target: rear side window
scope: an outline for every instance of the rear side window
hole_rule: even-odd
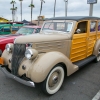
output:
[[[90,32],[95,32],[96,30],[96,21],[91,21],[90,24]]]
[[[100,22],[98,22],[98,31],[100,31]]]

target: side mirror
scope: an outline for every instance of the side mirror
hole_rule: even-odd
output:
[[[76,33],[80,33],[81,31],[82,30],[78,29],[77,28]]]

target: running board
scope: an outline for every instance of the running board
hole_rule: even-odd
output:
[[[92,55],[88,57],[83,60],[82,60],[72,63],[78,66],[80,68],[92,61],[96,59],[96,56],[94,55]]]

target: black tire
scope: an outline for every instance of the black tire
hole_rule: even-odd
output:
[[[100,49],[99,47],[97,58],[96,56],[95,62],[98,63],[100,60]]]
[[[0,50],[0,58],[2,54],[2,50]]]
[[[44,82],[41,83],[42,89],[43,92],[49,95],[55,94],[60,88],[62,85],[64,78],[65,73],[64,72],[64,67],[63,69],[62,65],[59,64],[55,66],[49,73],[47,77]]]

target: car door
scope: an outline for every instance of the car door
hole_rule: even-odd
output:
[[[87,57],[87,38],[88,34],[87,31],[88,33],[87,29],[88,25],[88,21],[81,21],[77,23],[75,32],[74,33],[72,39],[72,44],[71,49],[70,60],[73,62],[75,62],[83,59]]]
[[[89,31],[88,29],[89,33],[88,31],[87,45],[87,57],[93,54],[93,51],[96,40],[97,36],[96,37],[97,33],[97,21],[96,20],[92,20],[88,22],[90,23],[88,26]]]

